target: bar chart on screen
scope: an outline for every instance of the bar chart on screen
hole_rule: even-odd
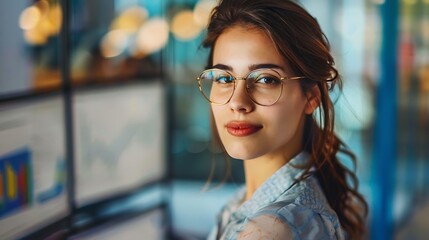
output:
[[[31,173],[31,154],[29,149],[22,149],[15,152],[0,157],[0,218],[19,209],[23,208],[29,205],[31,201],[32,192]]]
[[[52,181],[53,184],[48,188],[46,190],[42,190],[37,196],[37,200],[39,203],[43,203],[49,201],[49,200],[54,199],[62,194],[65,188],[66,180],[66,175],[65,162],[63,159],[59,159],[56,164],[55,171]]]
[[[64,218],[70,212],[67,200],[66,179],[66,165],[63,117],[63,101],[58,95],[46,98],[0,105],[0,139],[6,139],[0,142],[0,239],[15,239],[23,237],[35,230],[57,222]]]

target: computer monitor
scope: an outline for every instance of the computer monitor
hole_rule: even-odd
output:
[[[75,157],[75,201],[78,208],[90,204],[132,191],[150,183],[163,179],[166,172],[165,121],[164,86],[159,80],[109,88],[105,88],[77,91],[74,96],[74,135]]]
[[[31,233],[65,218],[69,213],[66,179],[67,168],[65,153],[65,135],[63,105],[62,96],[57,95],[36,99],[32,98],[0,104],[0,229],[0,235],[2,239],[16,239]]]
[[[168,226],[166,220],[166,211],[165,207],[158,207],[142,213],[125,216],[115,221],[111,221],[107,223],[87,230],[76,235],[70,237],[70,240],[78,239],[81,240],[97,240],[136,239],[159,240],[167,239],[168,233]]]

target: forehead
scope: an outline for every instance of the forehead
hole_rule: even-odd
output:
[[[287,69],[285,62],[270,37],[262,30],[253,27],[245,27],[237,25],[227,29],[220,35],[215,43],[213,51],[213,65],[219,64],[223,64],[231,67],[234,71],[238,71],[242,69],[247,69],[249,66],[257,64],[273,64],[281,66]]]

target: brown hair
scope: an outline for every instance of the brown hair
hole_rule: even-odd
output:
[[[213,48],[218,37],[228,28],[235,25],[246,26],[263,30],[272,40],[281,55],[290,66],[293,73],[307,77],[299,82],[304,92],[308,91],[316,85],[321,94],[318,119],[315,114],[305,116],[303,149],[311,154],[309,164],[304,167],[305,176],[310,176],[310,169],[313,165],[316,169],[315,175],[318,179],[330,205],[337,214],[341,224],[352,239],[363,238],[366,229],[365,220],[368,210],[367,203],[361,194],[357,191],[358,181],[354,172],[345,167],[340,161],[337,154],[342,153],[350,157],[356,166],[356,157],[334,133],[334,105],[328,93],[336,86],[342,89],[342,83],[337,70],[334,66],[334,60],[330,52],[330,46],[316,19],[311,16],[305,9],[291,1],[281,0],[220,0],[218,6],[213,10],[208,29],[208,34],[203,43],[203,47],[211,49],[208,61],[208,67],[212,67]],[[364,210],[364,215],[359,214]]]

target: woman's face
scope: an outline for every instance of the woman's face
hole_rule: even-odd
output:
[[[211,105],[216,126],[220,139],[229,155],[234,158],[246,160],[261,157],[292,157],[302,149],[303,122],[307,100],[297,80],[289,80],[284,82],[282,95],[274,105],[268,106],[261,106],[254,103],[247,94],[245,88],[245,81],[237,81],[237,86],[231,100],[225,105]],[[213,67],[226,69],[237,78],[246,77],[250,71],[263,65],[274,65],[275,69],[282,77],[287,76],[291,77],[296,76],[290,69],[278,52],[269,37],[262,31],[252,28],[246,28],[239,26],[233,26],[221,34],[215,43],[213,55]]]

